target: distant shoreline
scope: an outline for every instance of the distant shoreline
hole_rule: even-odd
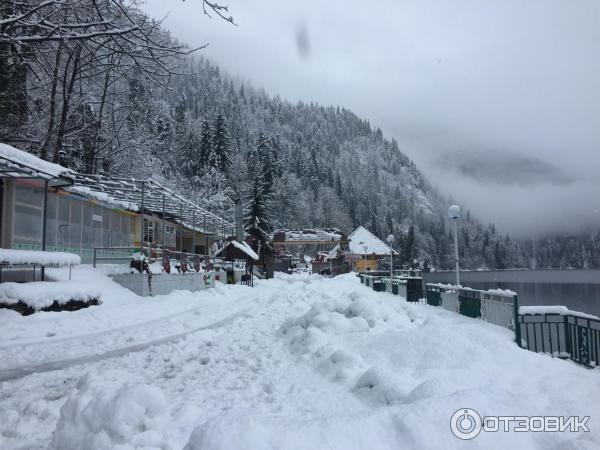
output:
[[[461,282],[498,283],[536,283],[559,284],[600,284],[600,269],[506,269],[502,270],[460,270]],[[455,272],[447,270],[423,273],[423,277],[426,282],[453,282],[455,278]]]

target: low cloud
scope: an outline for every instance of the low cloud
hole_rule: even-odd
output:
[[[500,187],[515,185],[523,187],[545,185],[553,185],[567,189],[575,182],[575,178],[556,166],[540,159],[516,154],[500,150],[489,149],[484,151],[449,151],[440,155],[435,163],[438,168],[442,170],[450,169],[457,172],[460,176],[472,179],[473,181],[488,184],[496,184]]]
[[[262,0],[229,3],[239,27],[203,18],[200,2],[172,2],[149,0],[145,8],[158,18],[171,11],[165,24],[177,37],[193,45],[212,43],[203,53],[228,71],[293,102],[300,100],[347,107],[398,141],[402,149],[441,191],[472,210],[483,221],[495,222],[502,231],[525,236],[555,231],[571,231],[600,225],[600,128],[598,122],[600,115],[600,1],[580,0],[576,5],[560,0],[491,0],[486,2],[421,0],[383,0],[375,7],[356,0],[286,2]]]

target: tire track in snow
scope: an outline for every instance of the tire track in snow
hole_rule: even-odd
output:
[[[213,304],[203,304],[198,306],[175,312],[165,316],[161,316],[141,322],[136,322],[111,328],[97,330],[89,333],[75,334],[54,338],[35,339],[30,341],[11,342],[0,344],[0,350],[12,349],[20,347],[43,346],[67,341],[71,340],[80,339],[128,330],[136,329],[169,321],[169,320],[211,308]],[[229,304],[237,303],[249,299],[250,295],[245,295],[237,299],[230,301]]]
[[[241,317],[247,314],[251,307],[246,307],[220,320],[207,325],[183,332],[120,348],[111,350],[101,353],[81,356],[48,362],[34,365],[17,367],[9,369],[0,370],[0,382],[11,381],[26,377],[28,375],[53,371],[60,370],[77,365],[92,363],[113,358],[117,358],[132,353],[143,351],[151,347],[160,345],[180,339],[190,334],[211,329],[219,328],[233,322],[236,318]]]

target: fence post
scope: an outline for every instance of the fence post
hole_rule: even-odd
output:
[[[96,268],[96,260],[97,250],[98,249],[94,248],[93,253],[93,268]]]
[[[569,358],[573,358],[574,354],[571,341],[571,336],[568,318],[570,317],[564,314],[563,318],[565,337],[565,347],[569,354]]]
[[[521,331],[519,319],[519,310],[518,297],[516,294],[513,298],[513,310],[515,326],[515,338],[517,343],[519,347],[522,347]]]
[[[144,253],[144,248],[143,244],[144,238],[144,211],[145,203],[144,205],[145,199],[145,183],[143,180],[141,183],[141,222],[140,243],[140,253],[143,257]]]
[[[590,343],[591,335],[590,320],[589,317],[586,321],[586,327],[584,330],[582,326],[582,334],[583,338],[579,345],[583,348],[580,353],[582,357],[582,361],[584,365],[589,365],[591,360],[591,341]]]

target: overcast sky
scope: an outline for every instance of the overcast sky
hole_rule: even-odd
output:
[[[481,220],[495,222],[503,232],[528,235],[600,224],[600,1],[596,0],[403,0],[382,0],[375,2],[352,0],[305,0],[296,2],[276,0],[229,0],[229,5],[238,27],[202,15],[201,0],[149,0],[144,9],[157,18],[169,14],[165,24],[178,39],[193,45],[210,44],[203,54],[232,74],[293,102],[300,100],[345,106],[381,128],[388,138],[395,137],[406,154],[412,158],[435,186],[472,210]]]

